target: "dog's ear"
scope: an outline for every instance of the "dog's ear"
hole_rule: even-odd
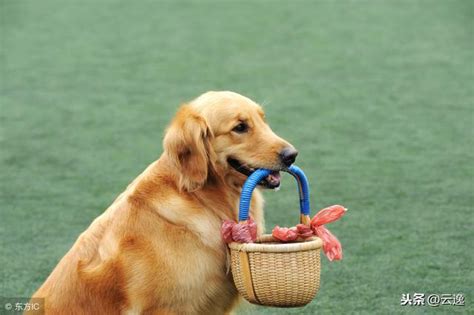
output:
[[[193,191],[199,189],[206,181],[213,165],[213,153],[210,141],[213,135],[204,117],[203,117],[188,105],[183,105],[178,111],[167,131],[163,141],[164,151],[177,169],[178,181],[178,187],[180,190]]]

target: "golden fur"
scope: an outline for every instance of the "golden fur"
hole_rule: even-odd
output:
[[[222,314],[230,312],[238,300],[238,294],[226,265],[226,247],[220,237],[220,227],[223,220],[228,219],[236,220],[240,189],[246,177],[229,166],[227,159],[230,155],[251,166],[280,169],[279,152],[290,144],[273,133],[266,123],[261,107],[249,99],[233,92],[207,92],[179,109],[167,131],[163,142],[164,150],[162,156],[137,177],[103,214],[96,218],[86,231],[81,234],[73,246],[34,295],[45,299],[46,314]],[[263,233],[263,200],[258,189],[252,197],[251,214],[258,224],[258,232]],[[236,124],[243,121],[249,125],[249,131],[242,135],[232,131]]]

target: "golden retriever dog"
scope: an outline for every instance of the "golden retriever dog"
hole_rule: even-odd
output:
[[[274,188],[280,185],[279,171],[294,163],[297,153],[292,145],[275,134],[266,123],[264,112],[260,106],[248,98],[233,92],[207,92],[180,108],[167,130],[163,141],[164,153],[132,182],[104,213],[94,220],[87,230],[81,234],[73,246],[34,295],[35,298],[45,298],[45,314],[223,314],[231,312],[240,299],[227,266],[227,248],[221,237],[220,230],[222,222],[227,219],[237,220],[239,197],[242,185],[255,168],[266,168],[274,171],[260,183],[261,187]],[[253,195],[250,213],[257,223],[259,234],[263,233],[263,200],[258,188]]]

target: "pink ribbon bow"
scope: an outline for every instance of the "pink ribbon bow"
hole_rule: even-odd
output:
[[[324,225],[337,220],[343,216],[347,210],[344,206],[334,205],[319,211],[311,220],[309,226],[304,224],[299,224],[295,227],[282,227],[276,226],[271,233],[273,237],[283,242],[295,241],[299,238],[306,239],[314,235],[318,236],[323,241],[323,250],[329,261],[337,260],[341,260],[343,256],[342,251],[342,246],[340,242]],[[249,218],[247,222],[237,223],[231,220],[225,220],[222,225],[221,232],[223,238],[226,243],[236,242],[243,243],[251,243],[255,241],[257,237],[257,226],[253,219]]]
[[[250,216],[247,222],[237,223],[231,220],[225,220],[222,225],[221,229],[221,233],[222,237],[226,243],[236,242],[243,243],[252,243],[256,240],[257,236],[257,226],[253,219]]]
[[[341,260],[343,256],[341,242],[323,225],[337,220],[343,216],[347,210],[344,206],[337,205],[331,206],[321,210],[311,219],[310,226],[299,224],[295,227],[291,228],[282,228],[278,226],[275,227],[272,232],[272,236],[277,239],[284,242],[293,241],[300,237],[305,239],[314,235],[318,236],[323,242],[323,250],[327,257],[330,261],[337,260]]]

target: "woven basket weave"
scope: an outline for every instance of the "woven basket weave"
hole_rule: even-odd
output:
[[[231,269],[235,285],[242,296],[251,303],[270,306],[287,307],[293,307],[306,305],[314,298],[320,287],[320,250],[322,246],[321,238],[315,237],[290,243],[281,243],[277,241],[270,235],[263,235],[254,243],[230,243],[229,247],[231,254]],[[259,183],[270,174],[269,170],[259,169],[249,176],[242,189],[239,208],[239,222],[245,222],[248,218],[249,210],[252,192]],[[309,185],[303,171],[295,166],[290,166],[286,171],[292,175],[297,180],[300,197],[300,223],[310,225]]]
[[[228,244],[231,251],[231,269],[235,285],[242,296],[251,303],[270,306],[287,307],[294,307],[307,305],[314,298],[320,287],[320,249],[323,241],[316,237],[306,241],[285,244],[275,243],[271,235],[264,235],[255,243],[244,244],[236,243]]]

